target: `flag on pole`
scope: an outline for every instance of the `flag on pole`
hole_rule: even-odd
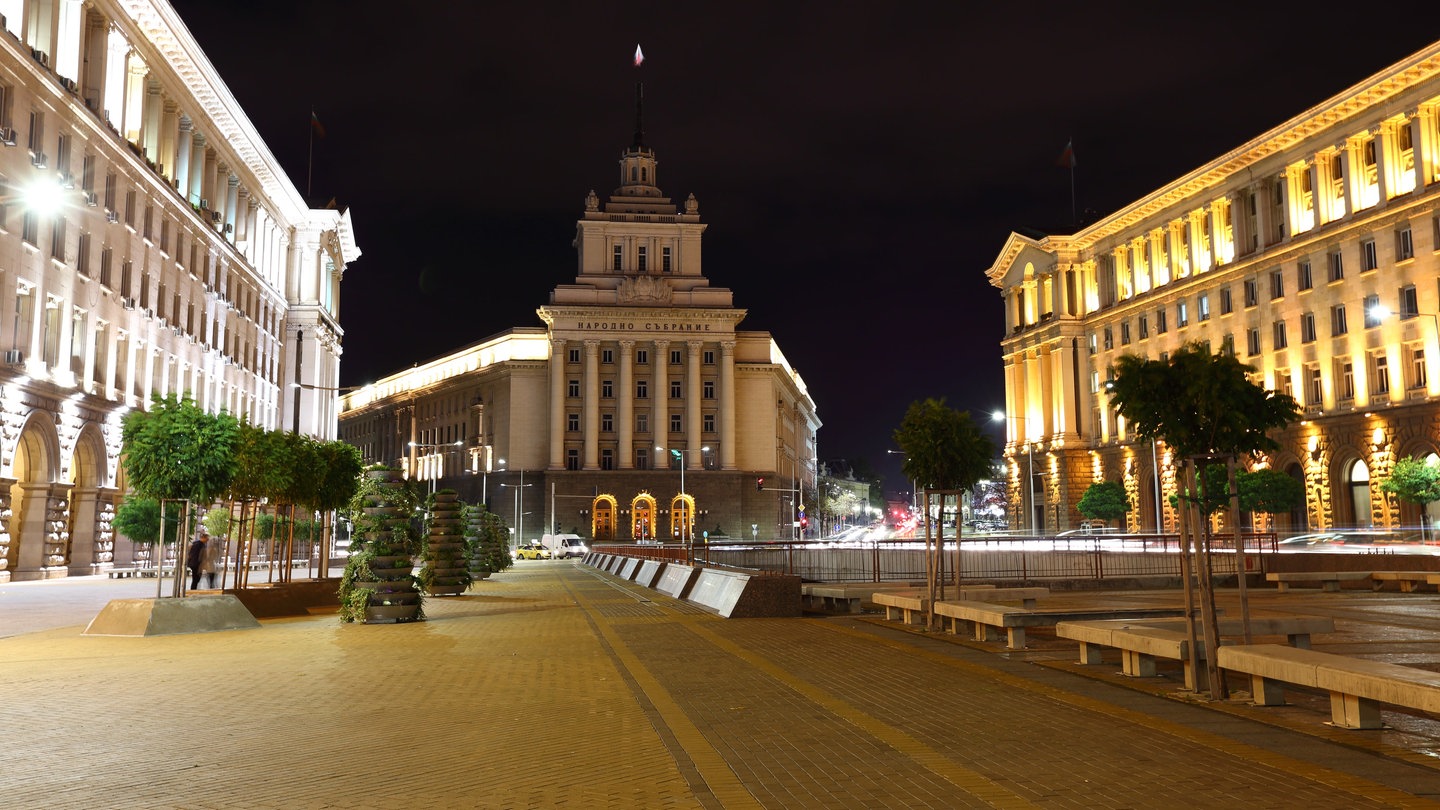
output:
[[[634,66],[639,68],[644,60],[644,56],[640,46],[638,43],[634,55]]]
[[[312,129],[316,136],[322,139],[326,137],[326,131],[324,127],[313,110],[312,109],[311,122]]]
[[[1056,165],[1063,168],[1073,169],[1076,165],[1076,161],[1073,146],[1073,139],[1068,141],[1064,149],[1056,161]]]

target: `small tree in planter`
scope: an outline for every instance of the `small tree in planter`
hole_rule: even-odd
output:
[[[421,552],[422,535],[410,521],[420,499],[412,481],[404,480],[399,470],[377,466],[367,469],[348,510],[348,516],[355,528],[352,552],[339,585],[340,613],[342,621],[373,623],[423,620],[423,602],[413,572],[413,557]]]
[[[1123,485],[1118,482],[1097,482],[1088,487],[1076,505],[1077,510],[1087,518],[1107,521],[1118,520],[1128,513],[1129,505]]]
[[[501,518],[485,509],[484,505],[467,505],[465,509],[466,541],[471,557],[471,572],[474,581],[486,579],[490,574],[502,572],[512,565],[514,561],[509,551],[509,532]]]
[[[156,553],[153,546],[161,540],[161,523],[160,504],[154,499],[131,495],[126,497],[116,511],[112,524],[114,530],[127,537],[133,542],[151,548],[146,553],[150,555],[150,560],[158,565],[158,561],[162,555]],[[178,539],[178,518],[173,512],[166,521],[164,543],[175,543]]]
[[[358,448],[342,441],[330,441],[319,444],[317,453],[324,470],[316,488],[313,507],[322,514],[317,539],[320,543],[320,578],[328,578],[333,542],[333,516],[336,510],[344,508],[356,495],[364,469],[362,457]]]

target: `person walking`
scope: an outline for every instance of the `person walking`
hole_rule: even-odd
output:
[[[187,550],[186,565],[191,573],[191,582],[189,587],[193,590],[198,589],[202,572],[202,567],[206,551],[208,536],[203,526]]]
[[[223,538],[214,538],[209,535],[207,529],[202,526],[200,530],[202,536],[206,541],[205,551],[202,557],[201,567],[206,579],[207,588],[214,589],[216,585],[217,575],[227,544]]]

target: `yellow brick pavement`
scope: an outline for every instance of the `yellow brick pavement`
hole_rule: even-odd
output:
[[[703,808],[1235,807],[1426,807],[1440,791],[1440,771],[1216,712],[1113,687],[1003,656],[853,618],[728,621],[569,562],[531,562],[480,584],[464,597],[429,600],[430,621],[410,625],[344,626],[332,615],[265,621],[259,630],[141,639],[79,637],[77,627],[0,638],[0,722],[7,731],[0,773],[0,807],[85,808]]]

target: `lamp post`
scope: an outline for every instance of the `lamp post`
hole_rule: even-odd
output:
[[[1033,453],[1033,444],[1027,437],[1025,447],[1027,454],[1027,477],[1024,498],[1024,502],[1027,514],[1026,526],[1029,533],[1034,536],[1036,530],[1035,523]],[[1026,421],[1024,416],[1010,416],[999,410],[994,410],[991,415],[992,422],[1002,422],[1008,420]]]
[[[912,479],[912,515],[918,510],[918,480]],[[885,453],[890,454],[898,455],[904,458],[908,456],[902,451],[891,449],[887,449]]]
[[[534,485],[523,483],[524,470],[520,470],[520,479],[521,483],[517,484],[502,483],[499,486],[503,488],[507,487],[515,490],[515,496],[514,517],[516,525],[515,532],[515,536],[516,544],[519,545],[523,538],[523,516],[521,500],[522,490],[527,487]]]
[[[370,384],[359,386],[321,386],[294,381],[289,384],[289,388],[296,389],[295,400],[295,406],[293,410],[293,417],[292,432],[298,434],[300,417],[300,397],[299,392],[304,390],[330,392],[337,395],[367,388]],[[297,375],[300,368],[297,367]]]
[[[408,446],[417,451],[434,450],[440,459],[439,469],[433,471],[428,477],[430,481],[430,491],[432,495],[436,492],[439,478],[444,475],[444,453],[463,447],[463,441],[458,441],[447,443],[423,443],[409,442]],[[412,476],[418,477],[419,470],[411,470]]]
[[[695,449],[683,448],[669,448],[668,451],[671,456],[680,460],[680,496],[686,495],[685,478],[686,459],[685,454],[697,450],[702,453],[711,451],[709,446],[704,446]],[[685,519],[682,523],[681,532],[681,542],[688,542],[693,534],[693,521],[694,517],[691,505],[687,503]],[[660,452],[665,452],[667,448],[657,445],[655,449]]]

